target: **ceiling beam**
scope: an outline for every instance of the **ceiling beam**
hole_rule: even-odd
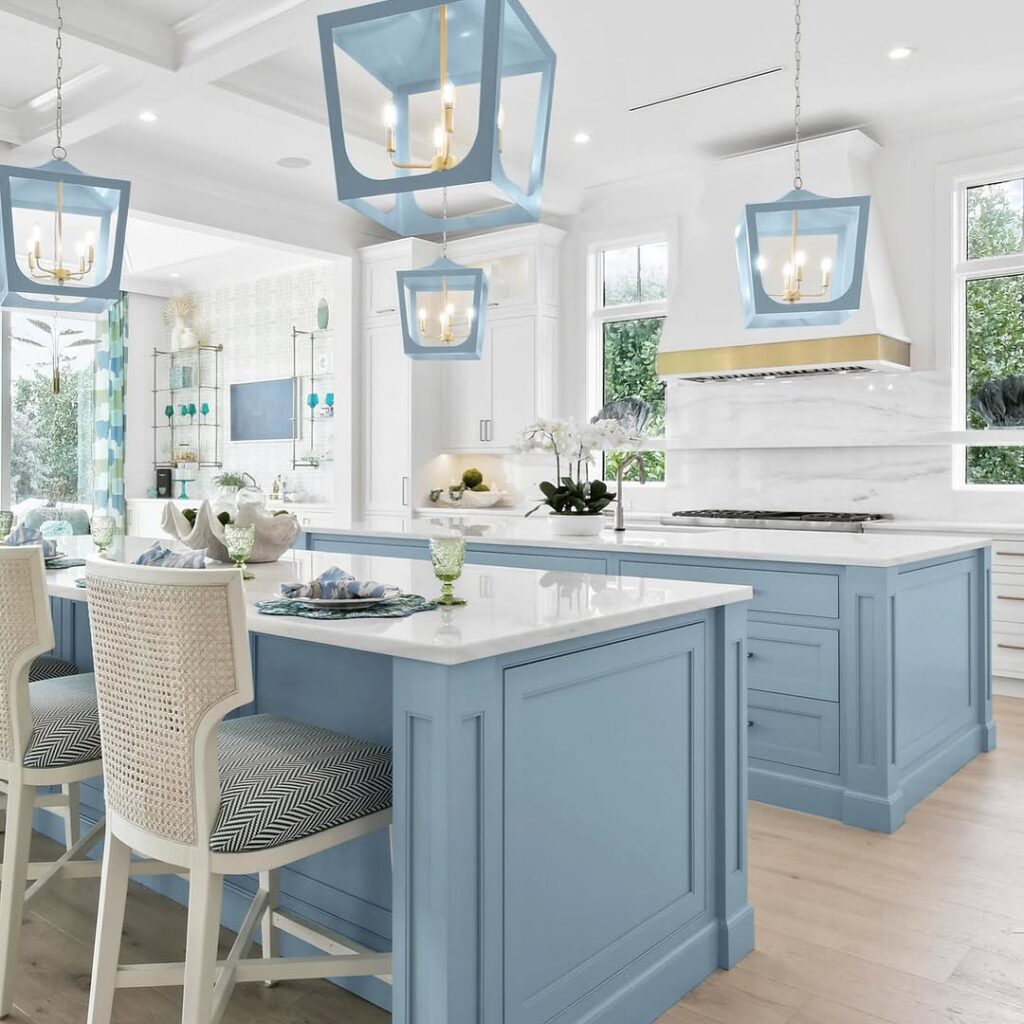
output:
[[[136,11],[113,0],[76,0],[63,11],[64,35],[85,41],[121,58],[123,63],[131,63],[174,70],[178,63],[178,36],[175,31],[139,15]],[[56,31],[56,20],[53,6],[40,0],[0,0],[0,28],[15,29],[18,21],[27,21]]]
[[[0,142],[16,145],[22,141],[22,134],[20,120],[16,111],[5,108],[0,108]]]

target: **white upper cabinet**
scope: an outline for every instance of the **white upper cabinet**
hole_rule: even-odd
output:
[[[411,370],[410,361],[404,354],[400,327],[396,325],[384,325],[368,329],[364,336],[364,389],[365,417],[364,471],[365,505],[367,511],[394,512],[408,508],[410,499],[410,443],[411,419],[410,390]]]
[[[433,244],[414,238],[384,243],[362,250],[362,317],[365,323],[397,321],[400,315],[400,300],[397,277],[399,271],[413,269],[427,265],[435,258]]]

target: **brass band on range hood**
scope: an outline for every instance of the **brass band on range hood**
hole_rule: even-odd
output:
[[[910,343],[879,334],[862,335],[664,352],[657,354],[657,373],[667,377],[711,373],[723,373],[836,365],[840,367],[866,362],[885,362],[901,367],[910,367]]]

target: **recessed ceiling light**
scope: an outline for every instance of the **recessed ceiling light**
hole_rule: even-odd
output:
[[[586,145],[591,141],[591,137],[589,133],[581,131],[574,135],[573,140],[577,145]]]
[[[180,278],[180,273],[176,272],[172,272],[169,274],[170,278],[175,279]]]
[[[157,121],[157,115],[151,111],[148,110],[140,112],[139,119],[144,122],[149,123]]]
[[[905,46],[897,46],[890,50],[888,54],[889,59],[896,61],[905,59],[913,55],[916,51],[915,47]]]
[[[282,158],[277,161],[277,165],[286,169],[303,169],[311,166],[311,160],[303,157],[292,156]]]

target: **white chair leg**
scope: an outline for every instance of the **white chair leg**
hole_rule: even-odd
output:
[[[78,783],[68,783],[61,786],[62,792],[67,802],[66,806],[61,813],[65,823],[65,834],[66,848],[71,849],[78,841],[80,837],[80,789]]]
[[[223,877],[198,868],[191,871],[182,1011],[182,1024],[208,1024],[211,1020],[216,973],[222,896]]]
[[[34,801],[34,787],[10,783],[7,789],[7,817],[2,870],[0,874],[0,1018],[9,1015],[13,1007],[13,987],[18,965]]]
[[[268,894],[267,905],[261,920],[261,935],[262,955],[263,959],[279,957],[279,941],[278,930],[273,923],[273,913],[278,907],[280,888],[280,871],[276,869],[259,873],[259,883],[260,889]],[[266,987],[273,987],[278,983],[268,979],[265,983]]]
[[[110,1024],[118,970],[130,866],[131,849],[108,831],[106,838],[103,858],[102,877],[87,1024]]]

